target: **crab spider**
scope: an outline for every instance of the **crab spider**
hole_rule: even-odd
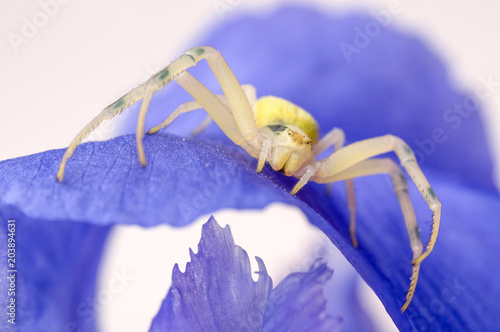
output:
[[[147,132],[151,134],[167,126],[179,115],[202,107],[229,138],[258,160],[256,172],[260,173],[267,161],[274,170],[300,179],[290,192],[293,196],[309,181],[328,183],[345,180],[350,214],[350,234],[353,245],[357,246],[355,234],[355,199],[352,178],[388,172],[392,180],[406,225],[413,254],[412,271],[409,288],[401,311],[404,312],[412,300],[416,286],[421,262],[431,253],[436,241],[440,225],[441,205],[417,163],[413,152],[400,138],[388,135],[368,139],[344,146],[344,132],[336,127],[318,140],[318,126],[313,117],[303,109],[283,99],[271,96],[256,99],[255,89],[249,85],[241,86],[220,53],[211,47],[197,47],[191,49],[175,61],[154,75],[150,79],[107,107],[76,136],[64,154],[57,175],[57,180],[62,181],[66,162],[80,142],[103,121],[112,118],[134,103],[142,99],[137,125],[136,138],[139,158],[142,165],[147,165],[142,143],[144,132],[144,119],[153,93],[175,79],[195,100],[181,105],[161,124]],[[433,213],[431,234],[424,251],[414,211],[407,190],[406,179],[399,166],[390,159],[370,159],[375,156],[393,151],[397,156],[401,164],[418,188]],[[222,88],[224,95],[216,96],[185,70],[197,64],[201,59],[206,59]],[[321,160],[316,160],[317,155],[331,146],[336,150],[328,157]],[[201,129],[208,125],[206,120]]]

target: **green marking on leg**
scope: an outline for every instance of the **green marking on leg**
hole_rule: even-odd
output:
[[[189,54],[186,54],[186,56],[191,58],[194,63],[195,61],[195,60],[193,56]]]
[[[169,70],[170,69],[166,68],[165,69],[161,71],[156,75],[158,79],[163,80],[168,76],[169,76],[170,72],[169,74]]]
[[[405,154],[412,155],[413,153],[411,149],[408,145],[404,144],[402,147],[405,153]]]
[[[125,103],[125,100],[122,98],[121,98],[113,104],[113,106],[115,109],[118,108],[122,107]]]
[[[435,200],[436,198],[436,196],[432,188],[430,187],[428,187],[427,190],[428,195],[433,199]]]
[[[415,226],[414,229],[415,234],[417,238],[420,242],[421,239],[420,236],[419,232],[420,234],[418,226]]]
[[[398,173],[398,174],[401,182],[405,184],[407,183],[407,180],[405,175],[401,172]]]
[[[194,51],[198,56],[203,54],[205,51],[204,49],[200,47],[201,48],[196,48]]]

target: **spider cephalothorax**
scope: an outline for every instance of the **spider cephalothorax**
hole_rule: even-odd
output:
[[[271,96],[267,96],[257,100],[254,105],[254,111],[257,125],[259,132],[264,137],[263,147],[261,153],[275,171],[281,171],[288,176],[293,176],[303,165],[314,163],[314,155],[312,151],[312,143],[316,142],[318,134],[318,127],[316,122],[312,116],[304,110],[288,101],[281,98]],[[258,167],[258,173],[262,168],[263,164]]]
[[[275,171],[299,178],[291,192],[292,196],[309,181],[324,183],[345,180],[350,214],[350,234],[353,245],[358,246],[355,234],[355,199],[352,179],[356,177],[384,173],[390,174],[404,218],[408,232],[413,253],[411,281],[402,311],[406,310],[413,297],[421,263],[433,250],[439,230],[441,211],[441,204],[418,165],[411,149],[400,138],[390,135],[381,136],[357,142],[344,147],[344,132],[335,127],[320,139],[318,137],[318,124],[308,112],[290,102],[280,98],[270,96],[257,99],[255,89],[250,85],[241,86],[220,53],[211,47],[197,47],[191,49],[178,59],[154,75],[150,79],[107,107],[77,135],[64,154],[57,176],[58,181],[62,181],[66,162],[82,139],[103,121],[113,117],[138,100],[143,99],[139,113],[136,135],[139,158],[142,165],[147,165],[142,145],[145,115],[153,93],[174,80],[192,95],[195,100],[180,105],[163,123],[150,129],[148,133],[152,134],[167,126],[181,114],[197,109],[203,108],[229,138],[258,160],[257,172],[261,171],[267,161]],[[433,213],[432,231],[424,252],[414,211],[407,189],[406,179],[398,165],[388,158],[371,158],[391,151],[395,152],[402,165],[418,188]],[[215,95],[185,70],[194,66],[202,59],[206,59],[222,88],[224,95]],[[316,160],[316,156],[331,146],[336,150],[326,159]],[[208,125],[206,120],[201,129]]]

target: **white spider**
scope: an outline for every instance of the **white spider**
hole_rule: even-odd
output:
[[[303,109],[283,99],[275,97],[266,97],[256,100],[255,89],[251,86],[241,86],[220,53],[211,47],[197,47],[191,49],[178,59],[154,75],[148,80],[106,108],[81,131],[72,142],[63,156],[57,176],[58,181],[62,181],[66,162],[82,139],[86,136],[104,120],[112,118],[137,101],[143,99],[138,118],[136,136],[139,158],[142,165],[146,165],[142,142],[145,115],[153,93],[174,79],[194,97],[195,101],[182,104],[161,124],[149,130],[150,135],[167,126],[179,115],[202,107],[229,138],[258,160],[257,172],[261,171],[266,161],[275,170],[300,179],[291,191],[292,196],[309,181],[324,183],[345,180],[348,194],[348,204],[350,211],[350,234],[353,245],[357,247],[355,232],[355,212],[356,206],[352,178],[381,173],[389,173],[401,207],[408,232],[413,253],[411,281],[404,304],[401,309],[403,313],[411,302],[416,286],[421,262],[429,255],[435,244],[440,226],[441,205],[417,163],[412,150],[398,137],[387,135],[364,140],[342,147],[344,142],[344,134],[342,130],[334,128],[318,141],[318,127],[313,117]],[[405,177],[398,165],[388,158],[374,159],[370,158],[393,150],[416,185],[433,213],[432,231],[424,252],[412,204],[408,195]],[[216,96],[185,70],[193,66],[205,58],[222,88],[224,95]],[[316,155],[333,145],[336,151],[325,159],[315,160]],[[208,125],[206,120],[202,127]]]

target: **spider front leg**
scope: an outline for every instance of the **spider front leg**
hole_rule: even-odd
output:
[[[313,179],[320,183],[327,183],[364,176],[386,173],[390,175],[403,215],[408,233],[414,260],[421,255],[423,248],[413,207],[408,192],[406,178],[398,165],[388,158],[382,159],[371,159],[365,160],[329,177]],[[412,265],[412,272],[410,284],[407,294],[405,303],[401,309],[404,313],[413,296],[418,279],[420,263],[416,263]]]
[[[316,175],[319,177],[328,177],[346,169],[351,166],[374,156],[393,151],[395,152],[402,166],[407,172],[417,187],[433,213],[432,228],[431,234],[425,250],[422,254],[412,260],[414,264],[421,263],[430,253],[434,247],[438,235],[441,215],[441,205],[425,176],[418,165],[414,154],[407,144],[399,138],[391,135],[386,135],[357,142],[343,148],[333,154],[323,162]]]
[[[185,55],[190,57],[194,63],[193,66],[202,58],[205,58],[217,79],[225,95],[229,109],[211,92],[203,85],[186,71],[183,71],[173,77],[184,89],[190,93],[193,97],[209,114],[212,118],[232,141],[238,145],[240,145],[252,135],[256,135],[257,129],[256,122],[253,113],[252,108],[245,93],[231,70],[219,52],[212,48],[206,47],[189,50]],[[140,161],[144,166],[146,162],[142,151],[142,138],[144,130],[144,120],[150,99],[148,93],[151,89],[146,89],[146,94],[140,109],[136,135]],[[195,60],[194,54],[189,52],[193,50],[200,58]],[[174,62],[171,66],[183,58]],[[154,80],[151,84],[155,84]]]
[[[72,155],[74,151],[81,141],[103,122],[110,119],[119,114],[126,108],[142,98],[144,95],[146,87],[142,85],[133,90],[104,109],[90,122],[80,131],[70,144],[66,150],[60,163],[56,178],[59,182],[63,180],[64,172],[67,161]]]
[[[86,137],[101,123],[106,120],[110,119],[119,114],[126,108],[145,97],[160,89],[168,83],[177,75],[187,69],[195,65],[201,60],[211,55],[213,49],[206,47],[197,47],[190,50],[168,66],[161,70],[147,81],[134,89],[104,109],[88,124],[80,131],[70,144],[62,158],[57,175],[57,180],[62,181],[67,160],[71,157],[74,151],[81,141]],[[144,117],[149,103],[148,101],[143,108],[140,117]],[[142,142],[137,149],[142,150]]]
[[[197,47],[191,49],[178,59],[154,75],[150,79],[107,107],[87,125],[83,128],[70,144],[61,161],[57,176],[57,181],[62,181],[66,164],[80,142],[100,124],[105,120],[110,119],[123,111],[127,107],[144,98],[139,114],[138,123],[136,132],[138,151],[141,164],[146,164],[142,143],[144,121],[152,94],[162,88],[187,69],[196,65],[199,61],[206,59],[227,97],[232,113],[228,116],[235,119],[236,129],[228,129],[223,131],[229,131],[233,134],[231,139],[235,139],[239,142],[254,135],[257,131],[251,106],[248,101],[236,78],[218,51],[210,47]],[[221,106],[214,103],[210,103],[214,106]]]
[[[387,135],[357,142],[338,150],[325,160],[318,162],[317,169],[311,180],[318,182],[332,181],[383,172],[390,173],[395,185],[404,185],[403,178],[393,171],[393,166],[389,166],[375,160],[366,160],[374,156],[393,151],[396,153],[401,163],[416,185],[433,213],[433,217],[431,234],[423,254],[417,225],[414,216],[413,208],[405,190],[398,190],[398,196],[405,219],[414,255],[412,262],[413,267],[411,283],[407,294],[406,301],[401,310],[405,310],[411,301],[418,277],[419,267],[421,263],[430,253],[433,249],[438,235],[441,215],[441,204],[434,193],[425,176],[420,169],[412,151],[400,138],[391,135]]]
[[[180,73],[173,78],[201,105],[224,132],[235,144],[240,145],[252,140],[258,133],[256,122],[251,105],[244,91],[237,80],[235,76],[219,52],[214,49],[207,47],[202,48],[196,48],[195,53],[206,58],[207,62],[217,79],[224,93],[229,108],[218,98],[196,79],[186,71]],[[146,95],[141,106],[136,135],[138,137],[137,142],[141,164],[145,165],[145,159],[143,153],[141,156],[142,144],[142,137],[144,129],[144,120],[149,101],[148,95]],[[197,62],[192,55],[188,55],[196,62]],[[203,49],[202,53],[199,49]],[[146,92],[150,91],[146,88]]]

